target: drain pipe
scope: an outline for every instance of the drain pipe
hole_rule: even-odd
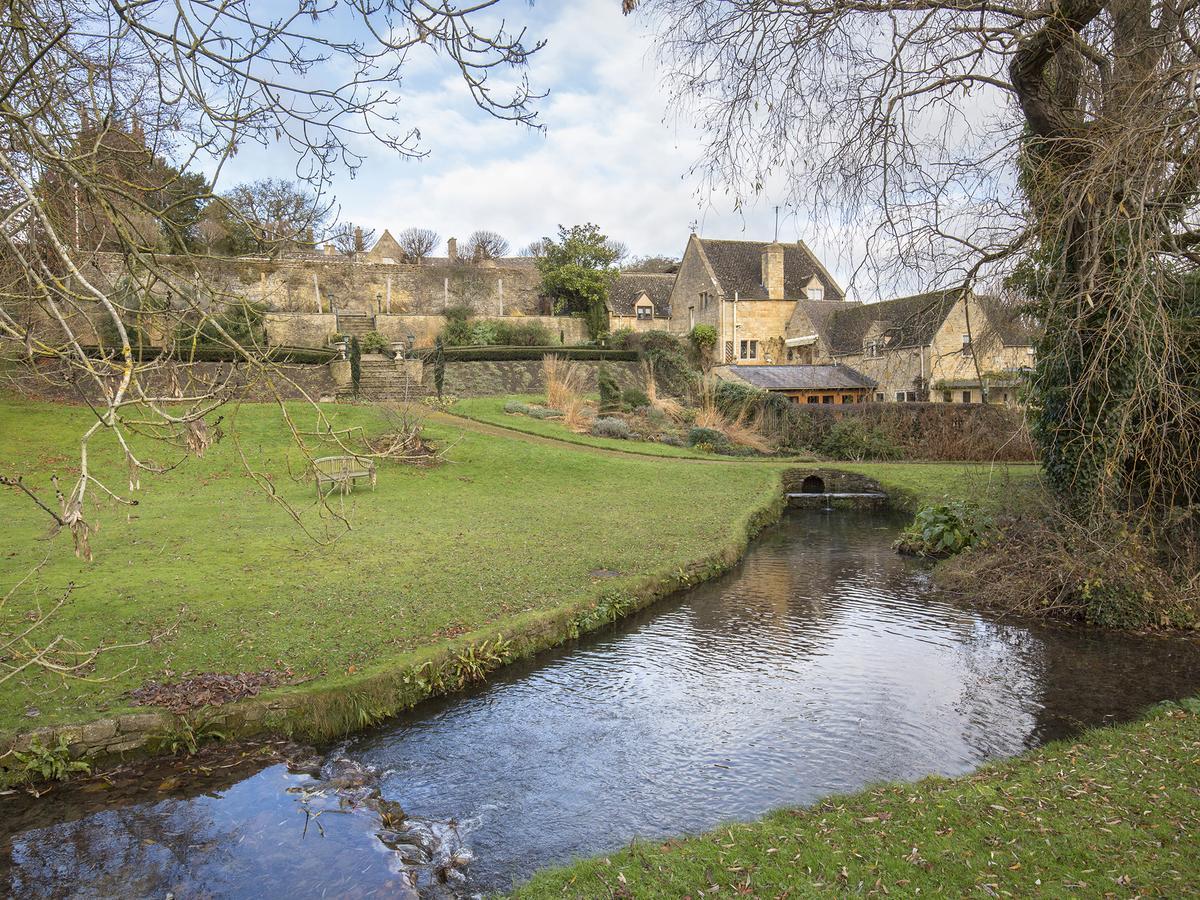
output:
[[[732,325],[734,352],[734,365],[740,365],[740,356],[737,330],[739,326],[737,322],[737,305],[739,301],[739,292],[735,290],[733,306]]]

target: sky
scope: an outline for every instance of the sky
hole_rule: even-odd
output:
[[[692,121],[671,111],[644,22],[621,14],[619,0],[575,0],[563,2],[511,0],[500,5],[510,23],[526,23],[532,35],[548,41],[527,67],[532,86],[549,94],[537,104],[544,132],[497,120],[475,107],[457,76],[431,53],[411,60],[401,109],[407,123],[419,128],[427,156],[418,160],[400,158],[378,146],[363,147],[368,159],[354,177],[339,176],[333,185],[343,219],[378,230],[422,226],[461,240],[478,227],[499,231],[515,249],[554,232],[558,224],[595,222],[611,237],[626,244],[631,254],[681,256],[693,222],[702,237],[768,240],[774,235],[776,198],[768,196],[739,213],[730,198],[701,196],[698,177],[688,173],[701,154],[700,134]],[[853,261],[840,257],[837,240],[813,233],[796,215],[780,211],[780,240],[805,239],[845,285]],[[278,152],[260,151],[238,154],[233,181],[280,175]]]

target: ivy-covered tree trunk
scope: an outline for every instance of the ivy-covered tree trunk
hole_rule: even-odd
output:
[[[361,377],[361,347],[357,336],[352,336],[350,344],[350,364],[353,396],[358,397]]]
[[[443,395],[445,372],[445,357],[443,340],[440,334],[435,341],[433,360],[434,370],[434,382],[437,398],[441,400]]]

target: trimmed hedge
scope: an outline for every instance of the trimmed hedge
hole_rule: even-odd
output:
[[[337,358],[337,352],[331,349],[288,347],[270,347],[264,357],[270,361],[277,363],[306,364],[323,364]],[[173,355],[176,360],[182,362],[244,362],[243,357],[229,348],[197,346],[193,351],[190,347]],[[140,360],[148,361],[156,359],[165,352],[163,348],[155,347],[143,347],[139,356],[135,348],[135,356]],[[90,358],[111,358],[115,352],[108,347],[103,351],[97,347],[83,347]]]
[[[627,351],[590,347],[578,347],[554,345],[541,347],[502,346],[446,347],[444,353],[446,362],[485,361],[541,361],[545,355],[552,354],[568,360],[593,361],[637,361],[640,355],[635,351]],[[427,362],[432,351],[425,351],[425,358]]]

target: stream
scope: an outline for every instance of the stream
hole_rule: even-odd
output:
[[[307,897],[464,896],[507,889],[539,868],[619,848],[635,837],[661,839],[888,780],[957,774],[1094,725],[1127,719],[1154,701],[1196,694],[1200,688],[1200,645],[1187,639],[1123,635],[1004,619],[954,602],[933,588],[926,568],[891,551],[899,522],[877,513],[796,511],[761,536],[733,571],[588,637],[507,668],[476,689],[425,704],[315,756],[304,748],[285,748],[273,761],[188,766],[157,762],[132,783],[67,785],[38,800],[18,795],[0,799],[0,884],[10,896],[99,897]]]

